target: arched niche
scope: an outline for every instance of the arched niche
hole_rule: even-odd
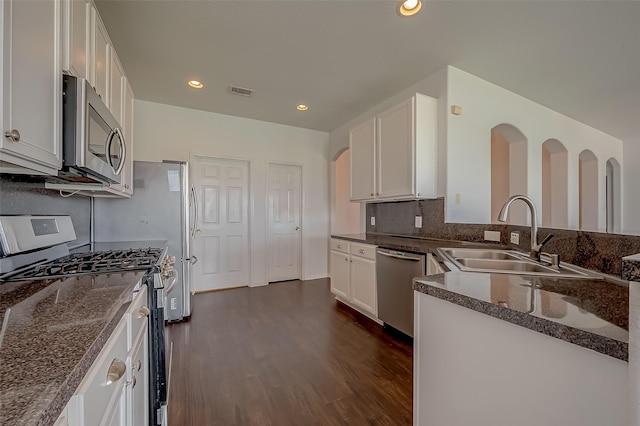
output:
[[[491,128],[491,214],[493,223],[497,223],[497,217],[502,206],[511,195],[521,194],[527,195],[527,140],[524,134],[513,125],[503,123]],[[527,206],[523,203],[516,203],[510,208],[508,221],[512,224],[527,225]]]
[[[350,202],[350,154],[349,147],[337,154],[334,163],[334,209],[332,217],[332,233],[337,234],[361,233],[361,207],[360,203]]]
[[[568,151],[562,143],[555,139],[549,139],[542,144],[542,226],[560,228],[568,228]]]
[[[619,162],[614,158],[609,158],[606,163],[606,219],[606,231],[616,233],[620,232],[621,226],[621,170]]]
[[[581,230],[594,231],[598,231],[598,159],[592,151],[588,150],[583,150],[579,155],[579,227]]]

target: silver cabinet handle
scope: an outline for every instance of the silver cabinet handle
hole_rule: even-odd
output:
[[[191,264],[191,265],[195,265],[197,263],[198,259],[197,257],[192,255],[189,259],[189,260]]]
[[[361,254],[365,254],[365,250],[363,249],[359,249],[359,253]]]
[[[337,246],[338,249],[341,249],[342,247],[339,243]]]
[[[141,367],[142,367],[142,363],[141,360],[137,360],[135,364],[134,363],[134,367],[136,371],[140,371]]]
[[[106,384],[110,385],[116,382],[123,377],[126,371],[126,365],[122,360],[115,358],[111,363],[108,370]]]
[[[150,314],[150,309],[144,306],[138,310],[138,318],[148,317]]]
[[[20,132],[16,129],[12,129],[11,131],[5,131],[5,137],[9,139],[10,141],[15,142],[19,142],[21,138]]]
[[[300,227],[296,226],[295,229],[296,231],[300,230]]]

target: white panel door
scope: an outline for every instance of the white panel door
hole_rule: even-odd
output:
[[[249,285],[248,202],[248,179],[249,171],[248,162],[244,161],[197,156],[193,156],[193,182],[195,186],[198,200],[197,206],[196,233],[193,245],[193,254],[198,260],[194,267],[194,291],[204,291]]]
[[[300,265],[301,253],[301,166],[270,163],[268,167],[268,198],[268,282],[301,279],[301,269]]]

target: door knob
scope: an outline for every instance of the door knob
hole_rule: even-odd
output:
[[[13,142],[17,142],[20,141],[21,137],[21,136],[18,130],[16,129],[14,129],[10,131],[5,131],[5,137],[9,139],[9,140]]]

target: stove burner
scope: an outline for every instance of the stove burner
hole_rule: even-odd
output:
[[[157,263],[162,253],[162,249],[154,248],[144,248],[142,249],[115,250],[73,254],[20,271],[1,278],[6,281],[12,281],[42,278],[51,278],[81,275],[123,272],[148,269]]]

